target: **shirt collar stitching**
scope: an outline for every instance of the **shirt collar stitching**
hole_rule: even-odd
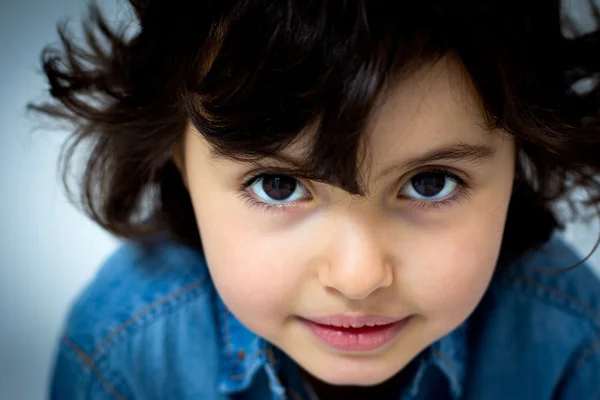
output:
[[[269,381],[269,385],[272,391],[277,392],[281,391],[282,386],[276,374],[276,359],[270,346],[261,338],[246,329],[230,312],[219,298],[217,304],[218,311],[217,314],[221,332],[224,343],[224,347],[221,353],[223,367],[221,371],[220,384],[221,391],[228,394],[241,391],[247,389],[251,384],[256,374],[261,368],[265,368]],[[257,344],[258,350],[251,349],[248,343],[244,343],[240,339],[236,344],[236,340],[231,333],[231,326],[234,324],[239,325],[239,327],[248,333],[248,337],[258,341]],[[245,355],[243,359],[238,356],[239,351],[243,351]]]
[[[456,399],[462,396],[464,381],[467,345],[466,340],[467,321],[455,330],[432,345],[430,351],[431,362],[438,367],[449,380],[452,396]]]

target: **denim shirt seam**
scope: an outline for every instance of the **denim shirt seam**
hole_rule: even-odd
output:
[[[107,394],[118,400],[127,400],[127,398],[108,382],[108,379],[103,375],[94,359],[65,335],[62,337],[62,341],[80,360],[84,365],[88,367],[91,372],[96,378]]]
[[[453,361],[450,358],[448,354],[443,351],[440,350],[432,349],[430,354],[440,360],[443,364],[447,365],[451,372],[455,378],[458,376],[457,368]]]
[[[294,389],[290,386],[286,385],[286,391],[292,396],[293,400],[303,400],[303,399],[299,393]]]
[[[230,331],[227,322],[227,313],[225,309],[220,310],[221,316],[221,321],[225,322],[221,324],[222,328],[221,331],[223,335],[223,341],[225,345],[225,350],[227,353],[229,358],[233,358],[233,348]],[[234,364],[229,362],[227,374],[229,379],[237,381],[243,380],[246,374],[245,371],[241,374],[234,374]],[[245,354],[245,358],[249,356],[248,354]]]
[[[238,381],[244,380],[247,375],[247,371],[242,372],[244,373],[238,374],[234,374],[232,368],[234,367],[231,367],[228,373],[228,375],[229,379],[233,380]],[[249,358],[252,360],[259,360],[260,362],[261,356],[267,354],[268,357],[268,349],[262,349],[254,354]]]
[[[431,349],[430,352],[431,362],[434,367],[439,369],[448,381],[450,388],[451,397],[454,399],[461,397],[464,389],[464,384],[458,371],[457,365],[452,361],[450,356],[444,351],[435,349]],[[447,369],[446,371],[442,365],[446,365]]]
[[[237,358],[239,359],[239,352],[244,351],[244,358],[249,364],[249,360],[256,361],[262,364],[266,361],[274,370],[276,369],[275,364],[275,358],[272,350],[268,345],[252,354],[248,354],[245,349],[238,349],[238,355],[234,354],[234,348],[229,326],[228,319],[231,318],[227,309],[223,308],[220,312],[221,315],[222,327],[221,331],[223,336],[223,340],[228,362],[227,375],[230,380],[237,381],[241,381],[245,379],[249,373],[247,369],[242,366],[244,372],[237,374],[234,370],[235,366],[240,364],[232,361]]]
[[[251,372],[246,367],[242,366],[243,371],[240,373],[235,373],[234,369],[236,365],[240,365],[240,362],[233,362],[236,356],[234,353],[234,348],[228,322],[230,316],[226,308],[219,311],[221,315],[223,340],[226,353],[227,367],[227,378],[231,381],[243,381],[248,378],[250,373],[255,373],[255,369]],[[260,349],[252,354],[248,354],[243,348],[238,351],[245,351],[244,356],[246,363],[257,363],[265,369],[265,364],[270,366],[273,377],[269,377],[269,388],[272,394],[278,390],[274,386],[276,384],[283,387],[276,374],[275,356],[271,347],[268,345],[264,348]],[[284,393],[283,398],[287,398]]]
[[[270,368],[269,381],[269,387],[272,394],[280,390],[273,385],[277,385],[283,390],[283,394],[281,398],[283,400],[287,399],[286,390],[279,377],[277,371],[275,356],[272,347],[268,346],[266,348],[260,351],[260,353],[266,353],[266,358],[267,364]]]
[[[227,310],[224,308],[220,311],[221,315],[222,327],[221,331],[223,335],[223,341],[225,345],[225,350],[227,353],[227,359],[232,361],[235,356],[229,326],[227,322],[229,317]],[[227,362],[227,375],[230,380],[235,381],[243,381],[246,377],[248,373],[246,369],[241,373],[236,373],[234,369],[237,364],[232,362]],[[246,353],[245,350],[240,349],[240,351],[244,351],[244,357],[247,360],[260,361],[261,351],[251,355]]]
[[[164,315],[165,311],[171,311],[180,304],[184,304],[195,299],[203,293],[204,284],[207,282],[207,278],[201,278],[174,291],[156,300],[148,305],[110,332],[96,347],[90,357],[97,362],[102,356],[106,354],[108,349],[116,343],[118,338],[126,336],[125,333],[130,334],[135,332],[135,330],[154,322]],[[144,323],[139,323],[144,320]]]
[[[577,374],[585,364],[586,361],[591,358],[592,355],[596,353],[597,350],[600,350],[600,333],[596,337],[583,353],[581,357],[573,369],[569,374],[569,376],[573,376]]]
[[[514,275],[508,278],[515,282],[524,284],[524,285],[534,289],[540,289],[547,296],[535,296],[541,301],[551,306],[562,310],[572,316],[579,317],[583,316],[591,326],[596,335],[600,330],[600,310],[596,310],[562,290],[553,287],[529,277],[521,275]],[[551,297],[557,297],[563,300],[563,304],[553,301]],[[578,313],[576,315],[574,311]]]

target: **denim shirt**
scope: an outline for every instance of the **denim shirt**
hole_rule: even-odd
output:
[[[164,240],[149,251],[136,244],[126,243],[105,262],[94,279],[73,304],[58,346],[49,397],[58,400],[84,399],[203,400],[249,399],[262,400],[311,400],[310,388],[304,383],[298,366],[282,352],[243,326],[229,311],[216,293],[201,253]],[[397,396],[398,400],[413,399],[537,400],[552,399],[600,400],[600,283],[586,265],[558,274],[542,273],[538,270],[559,270],[577,263],[581,258],[556,236],[542,248],[528,253],[512,264],[498,269],[483,299],[473,314],[459,327],[422,352],[411,364],[415,372]]]

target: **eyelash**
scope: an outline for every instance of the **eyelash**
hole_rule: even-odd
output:
[[[466,200],[471,194],[471,187],[466,180],[446,169],[440,168],[430,168],[419,171],[411,176],[404,184],[408,183],[412,179],[416,176],[421,174],[430,173],[439,174],[457,184],[457,188],[454,194],[450,197],[441,200],[433,201],[425,201],[414,199],[407,199],[408,203],[422,209],[437,209],[445,207],[449,207],[455,205],[460,204]]]
[[[471,188],[469,184],[466,180],[451,172],[442,168],[430,168],[418,172],[410,177],[403,185],[403,186],[416,176],[427,173],[439,174],[457,184],[457,188],[455,192],[452,196],[445,199],[435,201],[426,201],[414,199],[407,199],[410,205],[423,209],[438,209],[455,205],[461,203],[467,199],[471,192]],[[256,199],[248,192],[248,188],[258,180],[265,177],[272,176],[285,176],[292,177],[294,176],[272,172],[262,172],[251,177],[242,184],[238,191],[239,196],[244,200],[249,208],[257,208],[263,211],[285,212],[298,206],[299,201],[288,203],[268,203]]]
[[[251,177],[242,184],[238,191],[239,196],[244,200],[249,208],[257,208],[263,211],[280,211],[285,212],[292,208],[298,207],[298,202],[288,203],[267,203],[256,199],[248,192],[248,188],[258,180],[270,176],[286,176],[293,177],[290,175],[277,173],[275,172],[262,172]]]

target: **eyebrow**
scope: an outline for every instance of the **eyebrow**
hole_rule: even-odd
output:
[[[450,161],[459,162],[476,165],[481,165],[490,162],[494,157],[496,152],[494,148],[488,145],[472,144],[461,142],[454,142],[431,150],[424,154],[391,166],[383,170],[375,179],[376,182],[395,172],[400,171],[412,170],[421,166],[442,161]]]
[[[417,156],[396,164],[389,166],[379,173],[375,179],[376,182],[398,171],[405,171],[415,169],[421,166],[442,161],[450,161],[459,162],[476,165],[481,165],[490,162],[494,157],[496,152],[495,148],[487,145],[475,144],[471,144],[464,142],[453,142],[433,149],[422,155]],[[293,169],[299,167],[299,161],[291,157],[284,154],[274,154],[264,158],[267,160],[272,160],[289,166]],[[216,160],[229,158],[211,149],[211,157]],[[261,162],[253,162],[259,164]]]

